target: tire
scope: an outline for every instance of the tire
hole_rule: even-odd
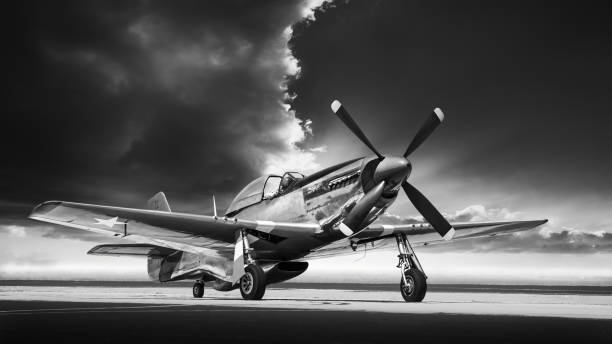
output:
[[[409,283],[409,285],[405,285],[403,277],[400,281],[400,291],[403,297],[406,302],[421,302],[424,298],[427,290],[427,286],[426,279],[424,275],[420,270],[416,269],[410,269],[405,272],[406,279]]]
[[[192,289],[194,298],[202,298],[204,294],[204,283],[200,282],[195,282]]]
[[[249,264],[245,269],[245,275],[241,277],[239,282],[240,286],[240,291],[243,299],[248,300],[260,300],[263,296],[265,292],[266,285],[265,280],[265,274],[262,268],[254,264]]]

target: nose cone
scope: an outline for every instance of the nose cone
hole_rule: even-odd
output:
[[[405,178],[409,176],[412,168],[411,164],[409,160],[402,157],[385,157],[379,164],[376,168],[374,175],[374,182],[377,183],[384,181],[392,185],[397,185],[401,183]]]

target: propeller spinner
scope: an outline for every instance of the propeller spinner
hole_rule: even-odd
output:
[[[401,157],[383,155],[377,150],[350,115],[347,110],[338,100],[334,100],[331,105],[332,110],[355,135],[373,152],[381,159],[374,173],[374,181],[377,185],[365,195],[352,209],[340,225],[340,230],[347,235],[352,235],[354,230],[366,217],[368,213],[382,195],[385,185],[397,185],[401,183],[402,188],[412,203],[419,212],[446,241],[453,238],[455,230],[426,197],[406,180],[412,169],[411,163],[407,158],[423,143],[444,119],[444,113],[436,107],[423,124]]]

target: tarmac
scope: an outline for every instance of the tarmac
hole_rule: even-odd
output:
[[[243,301],[238,291],[219,292],[207,287],[203,299],[193,299],[189,285],[178,287],[108,286],[0,285],[0,343],[39,341],[70,342],[180,342],[196,340],[207,343],[244,341],[273,343],[302,342],[367,343],[381,342],[393,339],[435,343],[445,341],[501,343],[556,342],[612,342],[612,295],[606,292],[589,293],[578,290],[561,290],[553,292],[541,292],[524,289],[499,293],[488,290],[429,291],[423,303],[405,303],[398,291],[372,290],[269,287],[262,301]]]

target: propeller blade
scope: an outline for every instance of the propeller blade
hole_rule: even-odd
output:
[[[445,240],[451,240],[455,233],[455,229],[450,224],[430,202],[425,196],[405,180],[402,184],[403,189],[412,203],[419,212]]]
[[[406,151],[403,156],[407,157],[417,149],[427,138],[444,119],[444,114],[441,109],[435,108],[432,113],[427,119],[415,136]]]
[[[382,181],[372,189],[358,201],[345,218],[339,227],[344,234],[348,236],[352,235],[358,227],[366,218],[369,213],[381,196],[384,190],[385,182]]]
[[[343,122],[355,135],[375,153],[379,158],[383,158],[383,155],[379,153],[363,132],[361,130],[357,124],[352,118],[348,112],[342,104],[338,100],[334,100],[331,105],[332,110]]]

